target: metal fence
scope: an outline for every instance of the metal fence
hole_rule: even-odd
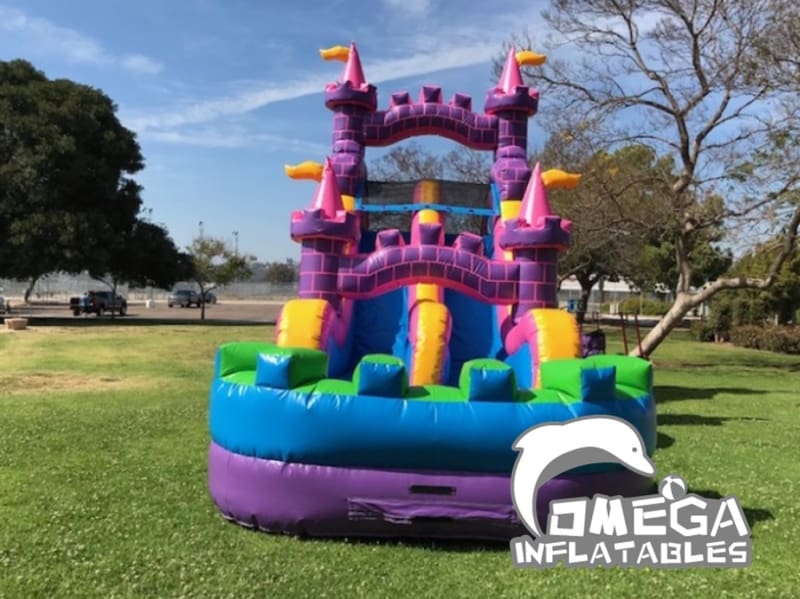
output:
[[[44,302],[59,302],[66,301],[73,296],[79,296],[91,289],[108,289],[107,285],[87,275],[72,275],[55,273],[41,277],[34,286],[29,299]],[[214,293],[221,298],[244,300],[285,300],[297,296],[298,290],[297,283],[280,284],[249,282],[237,282],[215,289]],[[166,299],[171,290],[149,287],[143,288],[119,285],[116,290],[130,301],[143,301],[148,299],[161,300]],[[0,293],[7,297],[23,297],[28,286],[26,282],[0,279]],[[177,283],[174,288],[197,288],[191,282]]]
[[[42,277],[35,285],[30,300],[42,302],[65,302],[72,296],[81,295],[91,289],[105,289],[105,284],[86,275],[72,275],[56,273]],[[216,288],[214,292],[220,300],[261,301],[284,301],[298,296],[298,284],[294,283],[239,282]],[[618,313],[620,303],[625,299],[643,297],[635,290],[615,287],[601,293],[598,288],[592,291],[587,308],[588,312]],[[171,290],[152,288],[140,288],[120,285],[117,291],[130,301],[165,300]],[[580,288],[572,281],[565,281],[558,293],[559,306],[565,308],[573,307],[580,298]],[[28,283],[0,279],[0,292],[7,297],[18,298],[23,297]],[[192,283],[178,283],[175,288],[196,288]],[[642,296],[646,299],[650,298],[650,294]]]

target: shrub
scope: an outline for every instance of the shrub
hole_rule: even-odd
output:
[[[800,353],[800,328],[796,326],[787,326],[778,326],[770,327],[771,331],[769,331],[765,334],[764,349],[770,351],[796,355]]]
[[[619,309],[620,312],[631,314],[638,314],[652,316],[660,316],[666,313],[670,309],[670,304],[659,300],[633,298],[629,298],[620,302]]]
[[[713,323],[706,321],[696,320],[698,321],[692,321],[690,325],[690,335],[696,340],[702,342],[711,342],[716,340],[717,331]]]
[[[800,354],[800,326],[766,326],[744,325],[731,328],[731,340],[734,345],[755,349],[791,354]]]
[[[761,349],[760,342],[763,334],[762,331],[762,327],[754,325],[742,325],[740,326],[735,326],[731,328],[731,342],[735,345],[748,348],[757,349]]]
[[[765,326],[773,314],[758,293],[752,290],[737,290],[735,291],[724,291],[716,295],[712,300],[710,304],[709,322],[711,322],[719,335],[725,338],[730,337],[732,327],[737,327],[749,325],[754,325],[758,327]]]

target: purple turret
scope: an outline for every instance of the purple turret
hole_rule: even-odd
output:
[[[536,112],[538,105],[538,92],[524,85],[514,48],[510,48],[498,85],[488,91],[485,106],[485,113],[498,117],[498,143],[491,175],[498,187],[501,200],[520,199],[530,176],[530,170],[527,160],[527,137],[528,119]]]
[[[375,86],[366,82],[357,49],[355,43],[351,43],[347,56],[347,61],[339,81],[327,85],[325,91],[325,105],[334,112],[332,161],[341,193],[352,197],[357,194],[359,185],[366,175],[363,162],[364,152],[364,119],[365,115],[376,110],[377,104],[377,92]]]
[[[359,241],[360,233],[357,216],[353,213],[345,210],[333,165],[330,159],[326,159],[321,179],[311,204],[308,209],[293,212],[291,218],[291,237],[302,244],[300,267],[299,296],[303,298],[325,299],[335,308],[339,307],[341,299],[337,287],[337,274],[339,266],[339,258],[346,253],[347,245]]]
[[[570,239],[571,222],[552,214],[547,197],[547,191],[541,176],[541,166],[537,164],[531,176],[522,201],[519,217],[505,222],[500,231],[499,246],[504,250],[513,252],[514,260],[520,265],[519,278],[519,302],[514,308],[513,316],[515,320],[533,308],[557,308],[557,267],[558,253],[568,248]]]

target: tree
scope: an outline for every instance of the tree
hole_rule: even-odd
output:
[[[117,237],[134,222],[141,206],[140,189],[129,176],[143,168],[143,160],[134,133],[123,127],[116,117],[114,103],[99,90],[67,80],[49,80],[27,61],[0,62],[0,272],[4,277],[35,280],[44,273],[55,271],[79,272],[84,270],[103,271],[110,258],[109,249]]]
[[[640,255],[635,267],[625,278],[641,290],[676,289],[679,275],[674,258],[675,254],[674,244],[668,235],[669,231],[664,231],[666,238],[653,240],[642,247]],[[733,256],[730,249],[725,249],[717,245],[722,239],[722,232],[716,233],[709,229],[702,235],[698,234],[691,239],[692,243],[688,253],[688,258],[692,268],[692,287],[697,288],[726,274],[733,262]]]
[[[575,315],[582,323],[592,289],[601,281],[626,279],[631,280],[631,274],[640,271],[641,257],[649,240],[659,243],[654,232],[664,227],[666,216],[661,209],[660,191],[663,187],[663,173],[671,168],[672,163],[658,158],[648,147],[633,145],[622,147],[611,153],[578,144],[574,137],[566,142],[558,132],[553,132],[542,153],[533,159],[547,165],[580,172],[582,176],[581,183],[577,188],[569,190],[552,190],[549,195],[555,212],[569,219],[573,222],[570,249],[561,256],[559,270],[561,279],[575,277],[581,287],[581,307]]]
[[[800,51],[796,29],[798,7],[778,0],[752,0],[745,2],[658,0],[558,0],[542,15],[553,33],[549,44],[556,55],[567,50],[569,58],[551,60],[541,69],[525,73],[549,105],[558,108],[552,119],[566,121],[569,131],[584,129],[595,133],[595,144],[609,148],[632,143],[649,145],[659,156],[672,155],[677,164],[664,201],[671,215],[669,237],[674,249],[674,263],[677,274],[675,303],[643,340],[641,351],[649,356],[689,311],[725,289],[767,288],[774,283],[782,265],[796,245],[800,214],[797,189],[800,182],[800,142],[792,132],[799,128],[797,58]],[[779,232],[783,242],[768,270],[760,277],[721,276],[694,293],[691,248],[697,245],[696,238],[709,229],[726,230],[728,243],[744,248]],[[698,200],[714,194],[725,199],[714,211],[707,211]]]
[[[272,262],[267,264],[264,275],[264,281],[271,283],[292,283],[297,281],[299,277],[299,264],[290,258],[283,262]]]
[[[188,254],[179,251],[165,228],[156,224],[137,219],[125,233],[114,240],[108,249],[109,261],[103,271],[90,271],[91,276],[107,285],[115,293],[119,283],[128,283],[144,287],[151,286],[167,289],[177,281],[192,277],[191,261]]]
[[[224,240],[203,236],[199,236],[193,240],[191,245],[188,249],[191,267],[191,279],[199,286],[201,298],[205,299],[205,293],[217,287],[242,278],[248,278],[250,274],[250,264],[255,261],[254,257],[238,253],[231,249]],[[201,301],[201,319],[205,320],[205,301]]]
[[[762,324],[771,321],[777,324],[787,324],[796,321],[800,305],[800,253],[796,252],[783,263],[773,285],[767,289],[759,290],[746,290],[737,294],[727,291],[718,294],[711,303],[711,320],[717,330],[722,336],[726,336],[731,326],[750,324]],[[763,277],[773,263],[775,253],[780,250],[781,240],[775,239],[758,247],[751,253],[741,258],[731,269],[730,276]]]

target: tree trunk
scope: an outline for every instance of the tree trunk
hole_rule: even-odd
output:
[[[637,347],[629,353],[629,355],[641,357],[650,356],[655,349],[660,345],[673,329],[680,324],[684,317],[690,310],[701,302],[696,300],[698,296],[694,296],[684,293],[679,293],[669,310],[649,332],[642,341],[641,348]]]
[[[26,305],[29,301],[29,298],[33,290],[41,275],[37,275],[31,279],[28,286],[25,291],[24,296],[24,302]]]
[[[204,322],[205,318],[206,300],[205,302],[206,293],[205,289],[201,286],[200,288],[201,304],[200,302],[201,312],[201,320]]]
[[[576,313],[576,319],[581,326],[585,321],[586,314],[590,297],[592,290],[592,286],[586,286],[588,287],[581,286],[580,302],[581,302]]]
[[[578,324],[581,325],[585,322],[585,316],[592,290],[598,281],[598,279],[592,276],[581,275],[581,273],[576,274],[576,279],[581,286],[580,303],[575,314]]]
[[[117,287],[117,282],[115,278],[112,282],[111,291],[111,319],[114,320],[116,311],[115,308],[116,291]]]

